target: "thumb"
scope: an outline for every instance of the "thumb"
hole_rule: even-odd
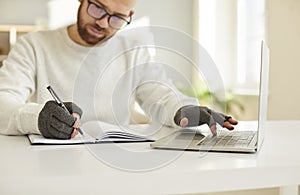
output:
[[[72,116],[76,118],[76,120],[74,124],[73,125],[73,126],[75,129],[80,127],[81,125],[80,118],[79,114],[75,113],[72,113]]]

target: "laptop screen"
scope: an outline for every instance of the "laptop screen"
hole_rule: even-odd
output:
[[[269,58],[270,52],[268,47],[264,41],[262,41],[261,46],[261,62],[260,83],[259,98],[258,119],[258,143],[257,147],[258,151],[262,144],[264,138],[266,126],[267,117],[268,103],[268,91],[269,71]]]

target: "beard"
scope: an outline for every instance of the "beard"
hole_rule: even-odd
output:
[[[83,41],[90,45],[93,45],[100,44],[106,41],[112,37],[115,33],[110,34],[108,30],[104,28],[99,27],[97,24],[91,25],[93,24],[85,24],[83,20],[78,16],[77,28],[78,30],[79,35]],[[95,31],[102,34],[100,35],[102,36],[98,36],[89,32],[88,29],[91,31]]]

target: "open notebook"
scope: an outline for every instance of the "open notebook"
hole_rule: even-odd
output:
[[[33,145],[57,145],[78,144],[93,144],[98,143],[121,142],[140,142],[155,141],[143,131],[142,127],[140,132],[138,129],[121,127],[114,125],[102,122],[96,121],[91,121],[82,125],[82,130],[84,130],[84,135],[78,134],[75,138],[67,140],[55,139],[51,139],[45,138],[40,135],[32,134],[28,135],[29,142]]]

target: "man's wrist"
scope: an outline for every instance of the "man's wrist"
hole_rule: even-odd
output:
[[[20,119],[20,130],[25,134],[41,134],[38,127],[38,118],[39,114],[43,107],[43,105],[35,103],[27,103],[19,109]]]

